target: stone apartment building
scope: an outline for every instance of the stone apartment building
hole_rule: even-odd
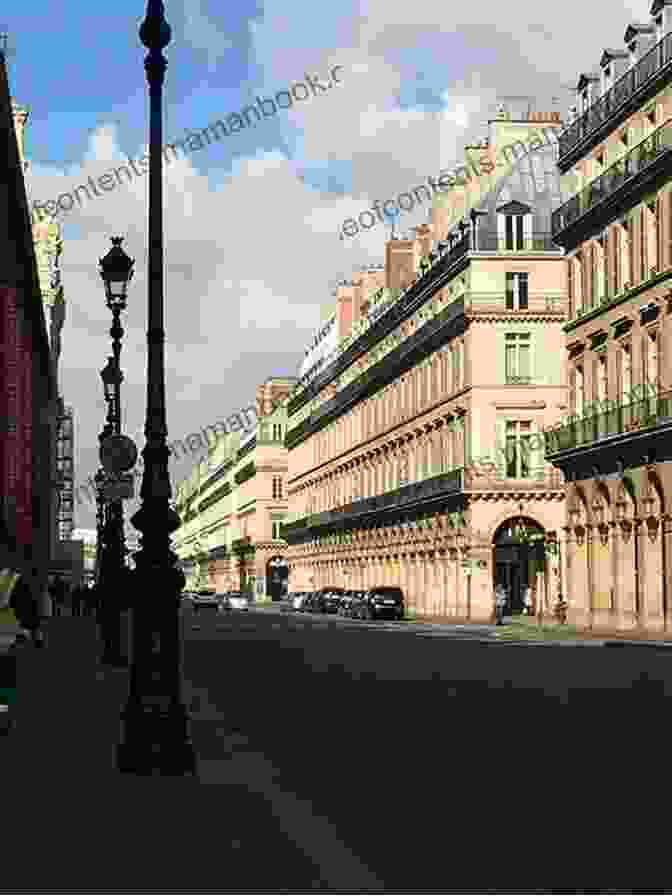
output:
[[[223,434],[210,447],[207,458],[196,466],[187,480],[176,488],[176,509],[183,523],[173,536],[174,547],[187,577],[187,590],[211,588],[220,593],[231,590],[244,590],[257,600],[279,599],[286,590],[287,571],[286,544],[280,535],[280,527],[286,517],[287,507],[286,485],[287,453],[284,444],[286,429],[286,399],[297,378],[272,377],[258,387],[256,397],[257,422],[250,430]]]
[[[672,630],[672,520],[669,509],[672,498],[672,7],[671,0],[654,0],[648,23],[627,25],[622,48],[603,50],[597,71],[580,74],[576,89],[580,104],[559,139],[558,170],[577,174],[579,189],[552,216],[553,237],[568,253],[569,320],[565,329],[571,416],[547,436],[547,456],[567,478],[567,586],[570,621],[584,628],[638,629],[653,633]]]
[[[289,545],[290,590],[304,590],[330,585],[353,588],[389,584],[402,585],[411,614],[485,621],[493,617],[493,586],[500,581],[508,587],[511,610],[519,609],[529,586],[540,610],[550,612],[561,586],[556,537],[564,522],[563,479],[544,458],[543,429],[559,420],[567,401],[563,327],[568,310],[565,254],[551,240],[551,212],[563,199],[554,145],[540,141],[512,165],[502,162],[501,148],[515,137],[525,143],[539,127],[560,129],[558,115],[533,114],[517,122],[502,108],[488,126],[488,138],[464,150],[469,165],[476,150],[484,177],[459,183],[434,206],[430,222],[417,228],[413,239],[391,239],[386,245],[384,266],[359,273],[336,289],[335,308],[312,342],[287,409],[290,517],[284,532]]]
[[[24,177],[25,170],[17,125],[21,112],[11,101],[3,48],[0,44],[0,379],[4,387],[0,391],[0,418],[3,430],[0,440],[0,563],[23,572],[45,614],[48,606],[46,587],[50,564],[53,558],[56,538],[56,503],[55,456],[57,401],[57,384],[49,344]]]

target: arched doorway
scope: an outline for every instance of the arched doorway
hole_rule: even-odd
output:
[[[287,561],[282,556],[276,556],[269,559],[266,568],[266,575],[267,591],[273,601],[281,600],[287,591],[287,585],[289,570]]]
[[[540,573],[545,581],[546,570],[545,549],[545,533],[543,527],[533,519],[523,516],[515,516],[502,523],[496,531],[493,540],[493,552],[494,586],[501,585],[506,589],[508,600],[505,613],[514,615],[522,612],[527,586],[536,592],[536,606],[543,599],[542,588],[538,587]]]

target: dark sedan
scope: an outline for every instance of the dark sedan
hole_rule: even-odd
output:
[[[317,608],[321,613],[334,614],[338,612],[339,606],[344,593],[344,589],[324,589],[320,594],[317,604]]]
[[[402,588],[391,586],[381,586],[364,593],[362,597],[355,599],[351,605],[351,615],[355,618],[372,620],[382,617],[402,620],[404,616],[404,602]]]

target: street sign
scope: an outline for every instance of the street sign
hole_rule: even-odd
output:
[[[106,482],[103,488],[103,497],[105,501],[112,501],[130,499],[134,498],[134,479],[131,473],[119,477],[118,479]]]
[[[101,464],[106,472],[114,474],[122,473],[132,469],[137,461],[138,452],[135,443],[126,435],[112,435],[105,439],[101,446],[99,455]]]

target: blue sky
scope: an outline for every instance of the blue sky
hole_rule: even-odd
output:
[[[338,238],[343,220],[461,161],[463,144],[484,134],[499,96],[535,93],[534,108],[565,113],[571,99],[564,85],[596,66],[604,46],[620,46],[626,25],[649,14],[645,3],[554,4],[521,2],[507,6],[493,0],[457,6],[441,0],[349,0],[333,5],[297,0],[220,3],[209,0],[167,0],[164,7],[174,37],[166,52],[164,139],[181,137],[311,74],[326,79],[330,66],[341,65],[341,85],[175,163],[165,170],[167,388],[169,440],[181,438],[250,404],[257,384],[270,375],[295,375],[337,280],[349,276],[358,265],[382,262],[386,233],[382,226],[346,243]],[[26,135],[30,199],[45,201],[144,152],[147,135],[147,92],[138,27],[144,16],[143,0],[120,0],[112,6],[34,0],[24,8],[14,1],[0,20],[10,34],[12,98],[31,109]],[[124,425],[142,449],[145,395],[146,255],[146,176],[60,217],[64,247],[61,263],[67,306],[61,365],[62,392],[76,412],[76,483],[97,469],[97,437],[106,411],[98,374],[109,352],[109,318],[96,265],[114,235],[123,235],[137,265],[124,322]],[[77,526],[94,527],[96,518],[91,506],[78,508]],[[402,231],[427,219],[425,210],[403,216]],[[183,467],[173,471],[174,482],[189,471]]]

